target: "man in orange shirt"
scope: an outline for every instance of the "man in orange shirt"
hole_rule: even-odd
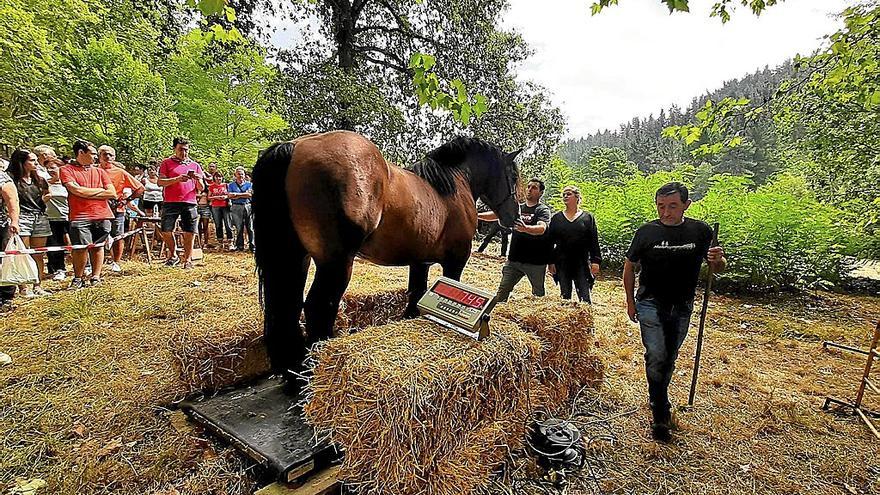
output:
[[[86,141],[78,141],[73,144],[74,161],[60,169],[59,175],[62,183],[68,190],[68,197],[71,240],[73,244],[90,244],[105,241],[110,232],[110,219],[115,216],[106,202],[117,197],[116,191],[105,169],[92,166],[97,155],[94,145]],[[74,250],[71,255],[74,266],[74,278],[69,286],[73,289],[78,289],[84,286],[83,276],[87,255],[93,268],[91,285],[99,284],[104,257],[104,247],[92,247],[94,248]]]
[[[125,227],[125,213],[126,205],[130,200],[140,196],[144,191],[144,186],[123,168],[119,163],[114,161],[116,156],[115,149],[107,145],[103,145],[98,149],[99,167],[107,172],[115,189],[117,196],[115,203],[111,200],[111,206],[114,211],[114,218],[111,224],[110,236],[114,238],[124,233]],[[123,252],[124,242],[114,242],[112,246],[112,258],[111,271],[116,273],[121,272],[120,262]]]

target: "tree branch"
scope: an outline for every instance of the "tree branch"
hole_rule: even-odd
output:
[[[393,60],[402,66],[406,65],[405,61],[401,57],[395,53],[389,50],[379,47],[368,45],[354,45],[353,47],[354,51],[360,53],[365,54],[369,52],[373,52],[380,53]]]
[[[363,52],[362,57],[368,61],[396,71],[405,74],[409,74],[409,69],[400,65],[391,62],[387,60],[375,58]]]
[[[377,0],[392,16],[397,24],[397,28],[389,28],[392,30],[422,41],[429,43],[438,48],[443,48],[441,44],[432,38],[416,33],[411,26],[403,16],[396,8],[396,7],[387,0]]]

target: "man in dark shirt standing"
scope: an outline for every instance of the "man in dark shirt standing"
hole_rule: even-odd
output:
[[[646,350],[645,356],[649,398],[653,416],[652,435],[657,441],[666,442],[671,441],[670,426],[671,416],[668,389],[680,347],[687,333],[693,306],[695,291],[703,258],[707,260],[715,273],[722,272],[726,266],[723,250],[720,246],[712,247],[713,230],[704,222],[684,217],[684,213],[691,204],[686,186],[677,182],[670,182],[656,191],[655,200],[659,218],[638,228],[626,255],[623,278],[626,295],[627,314],[631,321],[639,323],[643,345]],[[638,293],[634,293],[636,262],[641,265]]]
[[[510,293],[523,276],[527,277],[531,285],[533,296],[545,296],[544,282],[547,265],[552,249],[544,235],[549,223],[552,212],[550,208],[539,202],[546,186],[541,180],[534,178],[527,183],[525,203],[520,203],[520,217],[514,225],[508,257],[502,271],[502,278],[498,289],[497,302],[507,301]],[[477,214],[480,220],[490,221],[497,220],[497,216],[492,212]]]

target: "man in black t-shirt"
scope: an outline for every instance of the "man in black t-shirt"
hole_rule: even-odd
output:
[[[670,428],[671,417],[668,390],[679,349],[687,333],[693,306],[695,291],[703,258],[707,260],[715,273],[722,272],[727,267],[721,246],[711,247],[713,232],[705,222],[683,217],[691,203],[686,186],[677,182],[671,182],[658,189],[655,198],[659,219],[645,224],[638,229],[626,254],[623,274],[627,312],[631,321],[639,323],[645,354],[648,389],[653,418],[652,434],[658,441],[667,442],[671,439]],[[638,262],[641,266],[638,292],[634,293],[635,279],[635,266]]]
[[[514,226],[507,260],[502,270],[502,278],[498,289],[497,302],[507,301],[510,293],[523,276],[527,277],[531,285],[533,296],[545,296],[544,283],[547,265],[551,254],[552,248],[544,235],[550,220],[551,212],[550,208],[539,202],[546,185],[540,180],[535,178],[528,182],[526,192],[526,202],[520,204],[520,216]],[[497,216],[491,212],[477,214],[479,219],[487,221],[497,220]]]

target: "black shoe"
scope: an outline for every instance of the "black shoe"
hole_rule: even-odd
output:
[[[651,428],[652,434],[652,438],[658,442],[666,444],[671,442],[672,438],[669,425],[668,423],[652,423]]]

